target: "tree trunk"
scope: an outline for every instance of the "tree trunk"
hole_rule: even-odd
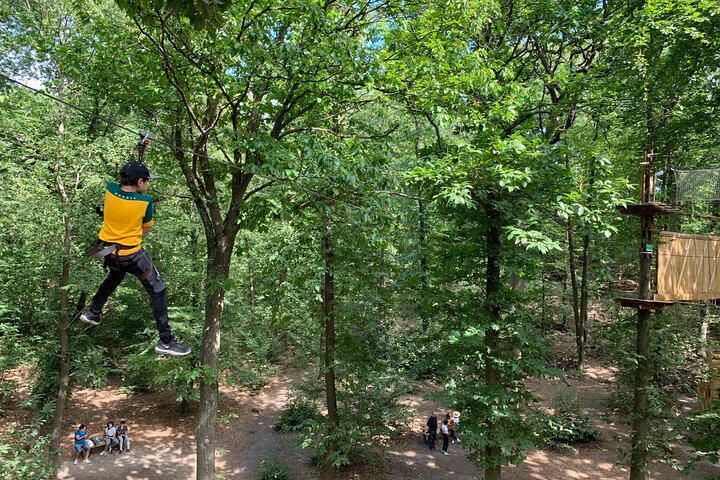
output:
[[[62,216],[65,227],[63,238],[63,248],[62,271],[60,285],[60,315],[59,324],[60,346],[60,373],[58,391],[55,411],[53,419],[53,426],[50,449],[51,465],[59,466],[60,457],[58,455],[62,433],[62,428],[69,384],[69,376],[70,372],[69,363],[68,311],[69,295],[67,287],[70,282],[70,264],[69,257],[71,253],[71,244],[73,233],[73,226],[68,212]]]
[[[639,308],[636,329],[636,352],[637,364],[634,382],[634,399],[632,429],[630,480],[645,480],[647,472],[648,440],[648,385],[650,373],[650,321],[651,311]],[[652,235],[653,215],[642,215],[641,222],[640,266],[638,294],[639,299],[649,299],[651,290],[652,251],[645,246],[652,244]],[[644,184],[643,202],[649,201],[651,190],[648,186]],[[649,182],[649,169],[646,164],[644,177],[645,182]]]
[[[334,437],[338,427],[337,402],[334,365],[335,359],[335,326],[334,303],[334,254],[332,240],[332,228],[328,219],[326,226],[323,241],[323,250],[325,262],[323,297],[323,309],[325,346],[323,362],[325,377],[325,384],[326,400],[328,411],[328,435],[331,439],[328,444],[323,465],[323,480],[333,480],[335,476],[335,467],[332,460],[337,447],[337,441]]]
[[[583,235],[582,280],[581,278],[580,293],[580,318],[582,334],[582,358],[583,362],[579,364],[579,369],[584,368],[585,350],[587,345],[588,335],[588,289],[589,281],[588,277],[589,273],[590,253],[589,249],[590,243],[590,237],[587,231]]]
[[[421,306],[420,310],[421,314],[422,328],[422,332],[427,332],[429,325],[429,318],[430,312],[427,301],[428,295],[429,277],[427,261],[426,218],[425,204],[422,195],[423,193],[421,189],[418,193],[419,238],[420,254],[421,284],[422,292],[420,302]],[[420,161],[420,144],[419,121],[417,116],[414,116],[415,129],[414,148],[416,161]],[[442,148],[442,140],[439,135],[437,146],[439,150]]]
[[[541,326],[541,337],[545,339],[546,333],[546,276],[544,270],[541,276],[541,293],[542,301],[540,328]]]
[[[210,374],[201,377],[200,386],[200,401],[198,418],[197,441],[197,480],[215,480],[215,446],[218,399],[218,390],[217,367],[219,362],[220,346],[221,321],[223,312],[224,290],[223,283],[229,276],[229,264],[232,251],[231,247],[223,251],[222,246],[215,246],[208,244],[209,254],[209,264],[207,270],[208,283],[216,287],[206,296],[205,309],[205,322],[202,339],[201,354],[201,363]]]
[[[568,260],[570,277],[571,281],[572,295],[573,312],[575,327],[576,346],[578,369],[582,370],[584,366],[584,338],[583,329],[584,325],[582,319],[580,310],[581,308],[581,300],[576,275],[576,266],[574,248],[574,238],[572,221],[568,218],[567,226],[568,248]]]
[[[501,232],[497,224],[499,216],[492,206],[486,204],[485,209],[489,227],[487,235],[487,246],[486,297],[486,310],[490,324],[499,324],[501,320],[500,308],[497,297],[500,289],[500,264]],[[486,327],[485,332],[484,343],[486,351],[485,372],[485,382],[488,389],[500,388],[500,373],[495,361],[498,350],[499,335],[496,329]],[[495,464],[501,455],[501,449],[495,443],[497,426],[495,420],[489,419],[487,423],[487,429],[488,445],[485,449],[485,457],[493,462],[485,467],[485,480],[501,480],[501,467]]]
[[[424,306],[427,302],[429,282],[429,276],[427,260],[426,219],[426,215],[424,202],[422,198],[418,198],[419,225],[420,258],[420,262],[422,287],[422,301]],[[421,309],[422,315],[422,329],[424,333],[429,329],[429,310],[425,306]]]
[[[53,418],[51,439],[49,455],[51,465],[58,467],[60,460],[59,453],[62,434],[62,427],[67,399],[69,384],[70,368],[69,361],[68,312],[69,294],[68,287],[70,283],[70,260],[73,232],[73,225],[69,210],[70,198],[67,193],[61,175],[62,164],[60,156],[61,143],[64,136],[64,108],[61,103],[58,108],[57,123],[59,144],[55,155],[56,188],[62,203],[65,207],[63,215],[64,232],[62,238],[63,247],[61,280],[59,284],[60,294],[60,310],[59,327],[60,349],[60,372],[56,406]],[[63,77],[59,76],[58,98],[63,98]]]

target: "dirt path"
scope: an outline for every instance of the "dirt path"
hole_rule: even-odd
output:
[[[123,479],[134,480],[173,479],[195,479],[195,430],[197,422],[197,411],[182,417],[177,414],[177,407],[172,396],[165,392],[146,393],[128,396],[110,387],[99,391],[83,390],[77,392],[75,404],[70,408],[66,430],[68,434],[66,454],[56,479]],[[277,432],[271,428],[287,401],[288,390],[295,379],[291,375],[277,378],[256,395],[241,388],[221,388],[217,433],[218,457],[216,463],[217,474],[229,479],[252,479],[263,459],[271,453],[283,459],[294,478],[306,478],[303,467],[305,452],[293,449],[291,436]],[[100,431],[107,420],[119,421],[125,419],[131,427],[132,450],[129,454],[103,456],[91,454],[92,464],[72,464],[73,453],[71,442],[73,427],[82,422],[88,425],[88,432]]]
[[[180,418],[173,396],[166,391],[126,396],[109,387],[100,391],[88,390],[77,392],[76,401],[68,413],[66,452],[57,479],[117,479],[140,480],[195,478],[195,439],[196,411]],[[271,454],[279,457],[287,468],[291,478],[298,480],[317,480],[319,473],[310,463],[310,451],[297,448],[292,435],[276,432],[272,427],[287,401],[288,391],[300,374],[279,375],[257,395],[240,388],[222,387],[219,408],[217,473],[219,478],[249,480],[255,477],[261,461]],[[522,466],[503,468],[503,477],[515,480],[619,480],[628,478],[628,468],[618,465],[620,444],[615,436],[627,442],[629,427],[619,420],[609,424],[601,420],[603,404],[613,372],[597,367],[589,367],[584,379],[569,379],[574,391],[579,393],[583,409],[602,431],[602,440],[574,455],[563,456],[540,449],[531,450]],[[421,442],[421,431],[429,411],[446,412],[447,407],[421,398],[433,386],[427,385],[403,401],[416,410],[410,432],[391,443],[384,455],[376,455],[368,463],[338,472],[338,480],[386,480],[435,479],[449,476],[458,480],[478,480],[483,478],[483,473],[467,460],[460,444],[450,446],[450,456],[445,456],[438,450],[431,453]],[[117,422],[124,419],[130,424],[134,450],[129,454],[106,456],[92,455],[93,464],[72,465],[72,428],[81,422],[89,424],[89,432],[99,431],[109,418]],[[652,465],[650,478],[666,480],[685,479],[696,480],[720,476],[720,466],[704,464],[689,476],[684,476],[663,465]],[[527,383],[546,405],[564,385],[561,381],[532,379]]]

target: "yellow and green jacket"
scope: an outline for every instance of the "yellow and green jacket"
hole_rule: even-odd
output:
[[[132,254],[140,250],[143,236],[142,227],[150,227],[154,224],[153,215],[153,201],[150,196],[134,192],[124,192],[117,183],[109,183],[105,189],[104,210],[104,220],[99,235],[100,240],[107,243],[114,243],[124,248],[119,249],[117,253],[123,256]]]

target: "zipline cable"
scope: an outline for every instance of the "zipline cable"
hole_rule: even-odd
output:
[[[98,119],[110,125],[137,136],[142,136],[145,132],[133,130],[112,120],[71,103],[23,83],[1,72],[0,77],[10,82],[62,104],[67,106],[84,114]],[[249,172],[261,179],[269,181],[283,183],[325,200],[344,204],[361,211],[367,211],[367,209],[344,200],[339,199],[327,196],[289,179],[283,179],[275,176]],[[196,156],[225,165],[233,166],[237,168],[237,165],[229,164],[228,162],[220,161],[209,156],[189,150],[182,149],[173,144],[157,139],[153,139],[154,142],[165,146],[174,151]],[[382,217],[388,220],[396,220],[375,212],[375,216]]]

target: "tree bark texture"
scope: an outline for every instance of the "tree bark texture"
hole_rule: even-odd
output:
[[[584,354],[588,339],[588,290],[589,280],[588,276],[590,271],[589,264],[590,266],[590,237],[587,231],[582,236],[583,243],[582,258],[582,276],[580,288],[580,320],[582,329],[583,361],[579,366],[580,370],[584,365]]]
[[[206,368],[210,375],[202,375],[200,383],[200,401],[198,417],[197,438],[197,480],[215,480],[215,461],[216,429],[218,398],[219,393],[218,389],[217,368],[219,363],[221,323],[225,290],[222,284],[229,276],[229,266],[231,250],[219,251],[217,246],[208,245],[210,260],[207,271],[208,283],[215,286],[206,297],[205,308],[205,321],[202,338],[201,353],[201,364]]]
[[[328,220],[323,238],[323,251],[325,262],[323,295],[324,343],[325,347],[323,361],[325,380],[326,401],[328,410],[328,436],[332,439],[328,442],[323,469],[323,480],[333,480],[335,476],[335,468],[332,460],[338,443],[334,437],[338,427],[337,402],[334,365],[335,359],[335,329],[334,294],[334,255],[332,239],[332,228]]]
[[[498,212],[490,205],[486,205],[485,209],[487,221],[489,225],[487,236],[486,302],[486,310],[490,324],[499,324],[501,320],[501,314],[497,296],[500,290],[500,263],[501,233],[498,223]],[[495,361],[499,346],[498,331],[488,327],[485,331],[484,344],[486,352],[485,373],[485,382],[487,387],[491,389],[500,387],[500,373]],[[490,420],[487,425],[487,433],[489,444],[485,450],[485,457],[491,459],[498,459],[501,454],[500,448],[493,443],[497,437],[496,430],[500,427]],[[487,465],[484,472],[486,480],[501,480],[501,466]]]
[[[580,289],[578,285],[576,274],[575,245],[574,240],[573,223],[569,218],[567,226],[568,250],[568,260],[572,294],[573,315],[575,327],[576,351],[577,355],[578,369],[582,370],[584,366],[584,344],[583,323],[581,313],[581,308]]]
[[[636,348],[637,364],[634,382],[634,398],[632,427],[630,480],[645,480],[647,474],[648,440],[648,385],[650,374],[650,327],[651,311],[639,308],[636,329]],[[651,215],[641,216],[641,229],[640,268],[638,297],[642,299],[649,299],[651,290],[651,277],[652,255],[645,246],[651,244],[653,219]]]
[[[60,347],[60,373],[56,406],[54,415],[50,449],[50,456],[53,465],[59,465],[60,458],[57,453],[60,448],[60,442],[62,435],[62,428],[69,384],[70,369],[69,364],[69,339],[68,332],[69,316],[68,312],[69,294],[67,287],[70,281],[70,263],[69,258],[73,233],[73,227],[69,214],[65,213],[63,217],[65,228],[63,236],[63,249],[62,270],[60,284],[61,291],[60,296],[60,314],[59,325]]]
[[[69,298],[68,286],[70,282],[70,261],[73,233],[73,226],[70,214],[67,210],[62,215],[64,228],[62,239],[63,246],[62,255],[62,271],[59,285],[60,291],[60,309],[59,328],[60,350],[60,371],[56,406],[53,418],[49,457],[53,466],[59,466],[60,459],[59,454],[65,408],[66,407],[70,373],[68,328],[69,320],[68,310]],[[66,207],[71,203],[61,176],[60,144],[55,154],[56,188],[62,204]],[[64,106],[59,104],[57,117],[58,141],[62,142],[65,130],[64,119]],[[57,94],[59,98],[63,98],[63,78],[61,75]]]
[[[423,294],[421,302],[424,302],[428,295],[429,279],[427,256],[427,248],[426,215],[424,201],[421,197],[418,200],[419,226],[420,263]],[[427,308],[422,308],[422,329],[425,333],[429,327],[429,312]]]

